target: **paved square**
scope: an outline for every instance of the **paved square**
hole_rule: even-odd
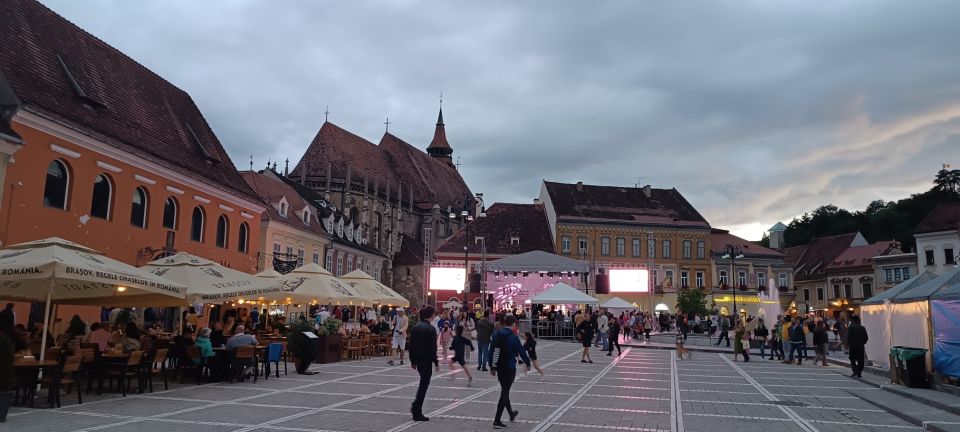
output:
[[[607,430],[680,432],[685,431],[887,431],[922,430],[857,396],[866,392],[887,394],[880,389],[842,375],[843,368],[787,365],[754,357],[750,363],[733,363],[728,355],[696,352],[692,359],[676,360],[674,351],[632,348],[615,358],[595,352],[593,364],[580,363],[579,347],[571,343],[543,341],[537,349],[548,376],[519,376],[510,398],[520,415],[517,422],[508,424],[508,430],[541,432]],[[265,381],[200,385],[172,383],[170,389],[129,396],[110,395],[85,397],[84,405],[76,405],[73,395],[64,396],[64,409],[15,409],[0,429],[21,432],[46,431],[244,431],[290,431],[309,432],[342,431],[490,431],[500,389],[494,377],[477,372],[470,388],[461,372],[451,372],[445,365],[433,379],[424,410],[432,420],[421,424],[410,421],[409,408],[417,386],[416,373],[407,366],[387,366],[383,358],[313,366],[317,376],[283,375]]]

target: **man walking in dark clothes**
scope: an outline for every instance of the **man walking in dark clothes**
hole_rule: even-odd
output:
[[[414,421],[426,421],[430,420],[423,413],[422,409],[427,390],[431,380],[434,366],[439,372],[439,365],[437,357],[437,329],[430,323],[436,313],[435,308],[431,306],[426,306],[420,310],[419,315],[420,321],[410,330],[409,356],[411,367],[419,373],[420,380],[415,400],[412,405],[411,411]]]
[[[614,318],[609,320],[608,329],[608,351],[607,356],[611,356],[615,345],[617,350],[619,356],[622,351],[619,342],[619,338],[621,327],[618,320]]]
[[[513,315],[507,315],[503,322],[503,327],[494,334],[492,341],[492,351],[490,363],[491,374],[496,376],[501,387],[501,392],[496,411],[493,427],[499,429],[507,427],[501,420],[504,409],[507,411],[511,422],[515,421],[519,412],[512,409],[509,398],[509,393],[516,376],[516,357],[519,355],[526,366],[526,371],[529,373],[531,362],[516,333],[517,321]]]
[[[847,329],[847,342],[852,371],[852,377],[861,378],[865,360],[865,345],[868,340],[868,335],[865,327],[861,325],[860,317],[856,315],[851,318],[851,323]]]

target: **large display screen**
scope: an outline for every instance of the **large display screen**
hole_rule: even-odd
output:
[[[465,272],[464,268],[448,267],[431,267],[429,274],[429,286],[430,290],[463,290],[465,286]]]
[[[642,269],[608,269],[609,274],[610,292],[649,292],[648,275],[648,270]]]

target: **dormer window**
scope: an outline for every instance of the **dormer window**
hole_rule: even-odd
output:
[[[285,197],[281,198],[281,199],[277,205],[277,210],[281,217],[287,217],[288,215],[289,205]]]
[[[520,242],[520,240],[519,236],[511,236],[511,246],[519,246]]]
[[[309,225],[310,223],[311,213],[309,209],[310,208],[305,208],[302,215],[302,219],[305,224]]]

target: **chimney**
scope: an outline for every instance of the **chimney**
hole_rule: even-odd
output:
[[[576,189],[578,192],[582,192],[583,190],[583,183],[582,181],[578,181],[576,184]]]
[[[289,174],[289,158],[285,159],[285,166],[284,175],[286,178]]]
[[[643,191],[644,195],[648,198],[651,198],[652,196],[652,192],[651,187],[650,185],[646,185],[643,187]]]
[[[540,204],[540,202],[539,198],[534,198],[533,201],[534,204],[536,205]]]

